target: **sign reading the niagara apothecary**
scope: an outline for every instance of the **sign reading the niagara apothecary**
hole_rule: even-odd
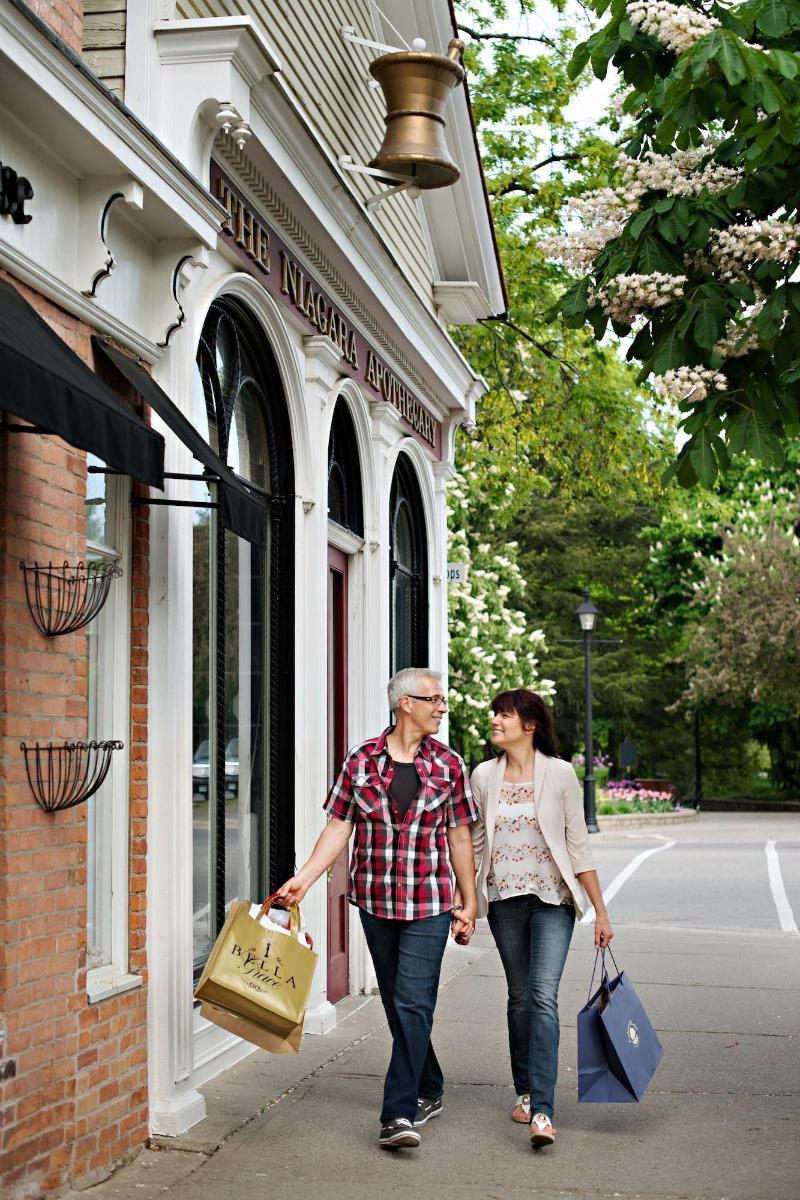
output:
[[[274,231],[224,174],[213,160],[211,166],[211,187],[229,215],[221,232],[249,269],[284,307],[290,307],[304,319],[310,329],[330,338],[341,352],[343,366],[351,375],[394,408],[414,436],[441,458],[441,425],[365,339]]]

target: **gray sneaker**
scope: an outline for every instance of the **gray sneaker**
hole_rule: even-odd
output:
[[[417,1111],[414,1123],[415,1127],[423,1125],[429,1120],[439,1116],[443,1110],[443,1099],[441,1096],[433,1099],[421,1098],[418,1099]]]
[[[406,1118],[397,1118],[382,1124],[379,1136],[379,1146],[387,1148],[417,1147],[421,1141],[421,1137],[410,1120]]]

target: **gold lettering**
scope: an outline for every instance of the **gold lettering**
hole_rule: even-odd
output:
[[[376,357],[373,351],[369,349],[368,353],[366,373],[366,381],[373,389],[378,390],[378,385],[376,373]]]
[[[317,294],[315,306],[316,318],[315,323],[323,335],[328,333],[328,311],[323,294],[321,292]]]
[[[311,323],[316,325],[315,296],[311,283],[307,282],[301,310]]]
[[[270,251],[269,232],[258,222],[257,227],[255,263],[266,274],[270,274]]]
[[[237,244],[243,248],[249,257],[255,258],[254,245],[254,220],[252,212],[240,203],[240,238],[237,238]]]
[[[282,294],[289,295],[289,261],[288,257],[284,251],[280,250],[279,254],[281,267],[281,290]]]
[[[226,210],[227,218],[222,225],[222,232],[229,235],[233,234],[233,228],[230,221],[231,209],[231,196],[230,189],[221,178],[217,178],[217,197],[223,205]]]
[[[345,351],[345,358],[357,371],[358,367],[358,361],[356,339],[354,330],[350,329],[347,347]]]

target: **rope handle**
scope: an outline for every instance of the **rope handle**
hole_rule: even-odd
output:
[[[290,933],[299,941],[300,917],[300,912],[299,905],[295,902],[290,907]],[[259,910],[258,919],[266,915],[277,893],[273,893],[265,899]]]

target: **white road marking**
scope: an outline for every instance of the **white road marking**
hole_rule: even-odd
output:
[[[637,856],[620,872],[603,892],[606,905],[609,905],[613,898],[627,881],[648,858],[657,853],[675,846],[675,841],[664,840],[662,844],[644,851]],[[583,924],[593,921],[595,917],[595,908],[591,905],[579,922]]]
[[[783,932],[796,935],[800,933],[789,903],[782,877],[779,859],[776,848],[776,841],[772,840],[767,842],[765,848],[770,886],[778,917],[780,926]]]

